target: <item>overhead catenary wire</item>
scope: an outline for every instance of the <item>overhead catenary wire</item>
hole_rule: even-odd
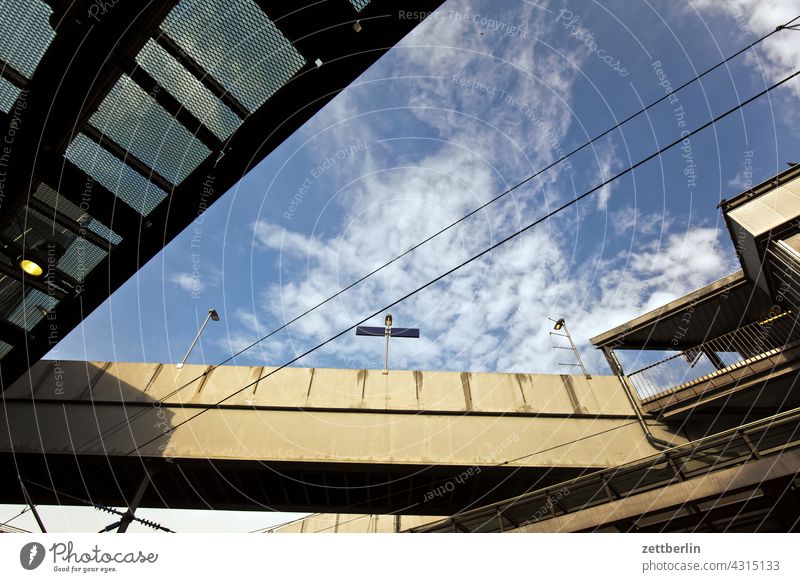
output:
[[[263,533],[268,532],[272,530],[290,525],[316,516],[323,515],[322,513],[312,513],[307,516],[287,521],[274,525],[261,528],[254,530],[249,531],[248,533]]]
[[[132,455],[151,443],[172,433],[182,426],[224,403],[264,379],[269,377],[339,338],[362,324],[433,285],[457,271],[472,263],[552,217],[602,189],[609,184],[628,174],[644,164],[688,139],[800,75],[800,69],[791,74],[691,131],[683,131],[680,137],[631,165],[625,169],[535,220],[501,240],[495,243],[408,293],[386,305],[311,348],[289,360],[280,366],[248,383],[206,408],[176,424],[163,430],[160,434],[148,440],[125,454],[125,456]]]
[[[202,378],[218,367],[222,366],[235,359],[267,339],[282,331],[303,318],[430,242],[556,166],[666,100],[672,95],[691,85],[759,44],[778,32],[788,28],[800,18],[799,15],[726,57],[721,61],[705,70],[617,123],[508,188],[466,214],[410,247],[406,250],[342,288],[335,293],[287,321],[216,364],[212,365],[201,374],[189,380],[165,395],[159,398],[158,402],[162,403]],[[141,410],[109,427],[99,434],[92,437],[80,446],[79,450],[102,438],[106,435],[115,433],[146,412]]]
[[[121,511],[98,502],[92,501],[61,491],[49,486],[26,479],[22,479],[27,483],[36,487],[48,490],[57,495],[69,498],[75,501],[102,511],[123,517],[127,516],[129,513]],[[132,515],[130,519],[151,528],[169,533],[175,533],[174,531],[161,525],[154,521]]]
[[[0,527],[2,527],[6,526],[21,516],[25,513],[30,510],[30,506],[25,506],[20,512],[15,515],[4,522],[0,523]]]

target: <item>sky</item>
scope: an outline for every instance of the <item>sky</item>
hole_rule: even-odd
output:
[[[231,189],[48,354],[51,359],[179,362],[210,307],[218,310],[222,321],[208,325],[190,363],[217,363],[548,164],[799,13],[793,0],[708,0],[659,3],[614,1],[532,2],[521,0],[448,1]],[[390,367],[408,369],[553,373],[572,371],[567,351],[554,349],[550,318],[565,317],[590,373],[610,373],[601,355],[587,343],[591,337],[739,268],[717,204],[798,161],[800,83],[794,81],[604,188],[390,310],[397,326],[421,328],[421,338],[393,341]],[[800,32],[782,31],[749,52],[527,184],[310,315],[237,357],[236,364],[279,366],[376,311],[370,325],[382,325],[386,305],[624,169],[797,69],[800,64]],[[383,342],[347,334],[293,365],[315,367],[381,368]],[[243,532],[293,517],[250,513],[237,527]],[[215,528],[220,519],[173,511],[191,529]]]

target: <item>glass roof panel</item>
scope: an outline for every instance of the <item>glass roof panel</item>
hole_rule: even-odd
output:
[[[43,55],[55,36],[55,33],[49,25],[49,18],[53,10],[44,2],[40,0],[7,0],[0,3],[0,59],[7,61],[16,69],[28,78],[32,76]]]
[[[0,76],[0,109],[5,113],[9,113],[13,106],[21,91],[7,80]]]
[[[7,317],[8,321],[30,332],[36,324],[44,318],[44,314],[41,310],[49,311],[55,308],[58,303],[57,298],[32,288],[26,288],[24,300],[20,302],[14,311]]]
[[[116,245],[122,241],[122,237],[62,196],[61,196],[52,188],[42,182],[34,193],[34,197],[47,205],[66,217],[77,222],[84,228],[88,229]]]
[[[362,10],[369,4],[371,0],[350,0],[350,2],[356,10],[356,11],[360,12]]]
[[[222,140],[227,139],[241,123],[241,119],[217,98],[192,74],[153,40],[149,40],[136,59],[137,63],[216,135]]]
[[[80,282],[105,258],[107,252],[94,245],[82,237],[76,237],[58,262],[58,268]]]
[[[276,91],[304,66],[306,61],[276,26],[252,0],[182,0],[161,24],[161,29],[176,42],[250,111],[255,111]]]
[[[83,134],[78,134],[70,145],[65,154],[68,159],[138,212],[145,216],[151,212],[168,194]]]
[[[178,184],[212,152],[208,149],[131,79],[123,75],[105,98],[98,109],[90,119],[91,124],[173,184]]]

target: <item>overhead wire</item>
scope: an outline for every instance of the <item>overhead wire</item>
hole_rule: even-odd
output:
[[[26,479],[22,479],[27,483],[36,487],[48,490],[55,494],[68,498],[99,510],[117,515],[121,517],[125,517],[129,514],[101,503],[89,500],[61,491],[49,486]],[[154,521],[132,515],[128,517],[133,521],[140,523],[150,528],[170,533],[175,533],[174,531],[161,525]]]
[[[21,511],[9,519],[2,523],[0,523],[0,527],[2,527],[6,526],[21,516],[25,513],[30,510],[30,506],[25,506]]]

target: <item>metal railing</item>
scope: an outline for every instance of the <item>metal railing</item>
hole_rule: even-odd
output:
[[[800,342],[800,328],[797,317],[792,311],[787,311],[759,322],[754,322],[689,349],[679,352],[627,375],[643,403],[668,393],[682,389],[759,360],[776,354]]]
[[[408,533],[478,532],[492,533],[508,531],[679,482],[719,470],[780,453],[800,446],[800,408],[789,411],[675,447],[652,456],[617,467],[602,470],[504,501],[461,513],[446,519],[408,529]]]
[[[767,263],[774,282],[775,294],[796,310],[800,309],[800,260],[795,250],[783,241],[776,241],[769,246],[767,253]]]

